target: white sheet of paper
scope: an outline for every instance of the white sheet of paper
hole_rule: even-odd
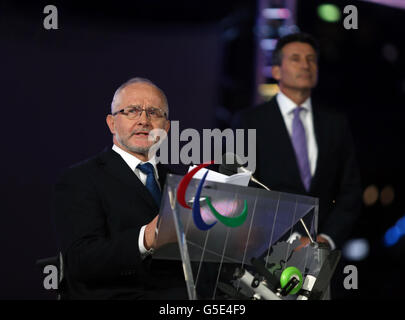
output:
[[[238,173],[231,176],[228,176],[205,168],[201,168],[193,177],[193,178],[202,179],[203,175],[208,171],[209,172],[207,175],[206,180],[209,181],[216,182],[225,183],[242,186],[248,186],[250,180],[251,174],[249,173]],[[189,171],[189,172],[196,167],[197,166],[190,166]]]

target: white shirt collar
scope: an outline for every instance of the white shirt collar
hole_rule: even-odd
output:
[[[284,117],[293,112],[293,111],[297,106],[298,105],[289,98],[281,91],[280,90],[276,97],[281,112],[283,116]],[[308,97],[300,106],[306,110],[307,111],[312,112],[312,110],[311,97]]]
[[[137,168],[138,164],[142,164],[146,162],[144,162],[143,162],[135,156],[127,152],[116,145],[114,144],[112,148],[112,150],[113,150],[119,154],[131,169],[133,172]],[[157,169],[156,164],[156,158],[155,156],[153,157],[147,161],[148,162],[152,164],[155,170],[155,174],[157,179],[159,178]]]

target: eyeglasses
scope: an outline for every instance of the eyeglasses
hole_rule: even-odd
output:
[[[113,113],[111,114],[114,116],[120,113],[126,116],[128,119],[133,120],[140,118],[141,115],[143,111],[145,111],[148,118],[152,120],[157,120],[167,116],[166,112],[158,108],[152,107],[145,108],[138,106],[129,106]]]

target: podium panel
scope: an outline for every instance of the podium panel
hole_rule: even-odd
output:
[[[179,201],[178,187],[183,177],[169,174],[164,188],[158,224],[158,234],[155,246],[157,249],[152,258],[157,259],[181,260],[190,299],[223,299],[225,293],[240,291],[235,275],[236,270],[252,268],[252,259],[259,259],[267,269],[284,270],[295,259],[290,259],[297,244],[286,242],[295,231],[303,235],[310,234],[312,239],[316,239],[318,208],[318,199],[310,197],[214,182],[191,179],[183,195],[186,206]],[[301,250],[301,258],[294,262],[295,266],[307,273],[319,271],[314,263],[313,249]],[[274,256],[280,261],[275,263]],[[307,229],[303,229],[304,223]]]

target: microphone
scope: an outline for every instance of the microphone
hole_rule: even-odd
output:
[[[238,173],[242,172],[251,174],[250,179],[252,181],[259,185],[269,192],[271,189],[259,181],[254,177],[252,172],[244,167],[243,166],[243,162],[241,158],[236,154],[230,152],[223,154],[222,159],[222,163],[219,167],[219,172],[229,176]],[[313,244],[315,243],[311,236],[309,231],[307,227],[302,219],[299,219],[311,243]]]
[[[269,191],[271,191],[271,189],[267,187],[267,186],[263,184],[254,177],[252,172],[244,167],[243,167],[242,163],[243,163],[242,159],[237,155],[233,153],[225,153],[222,157],[222,163],[219,167],[219,172],[221,173],[229,176],[237,173],[241,173],[242,172],[251,174],[250,180],[254,182],[259,185],[265,189]]]
[[[219,172],[221,173],[229,176],[234,174],[239,172],[238,171],[239,167],[242,167],[242,162],[240,158],[240,157],[233,153],[224,153],[222,157],[222,162],[219,167]]]

